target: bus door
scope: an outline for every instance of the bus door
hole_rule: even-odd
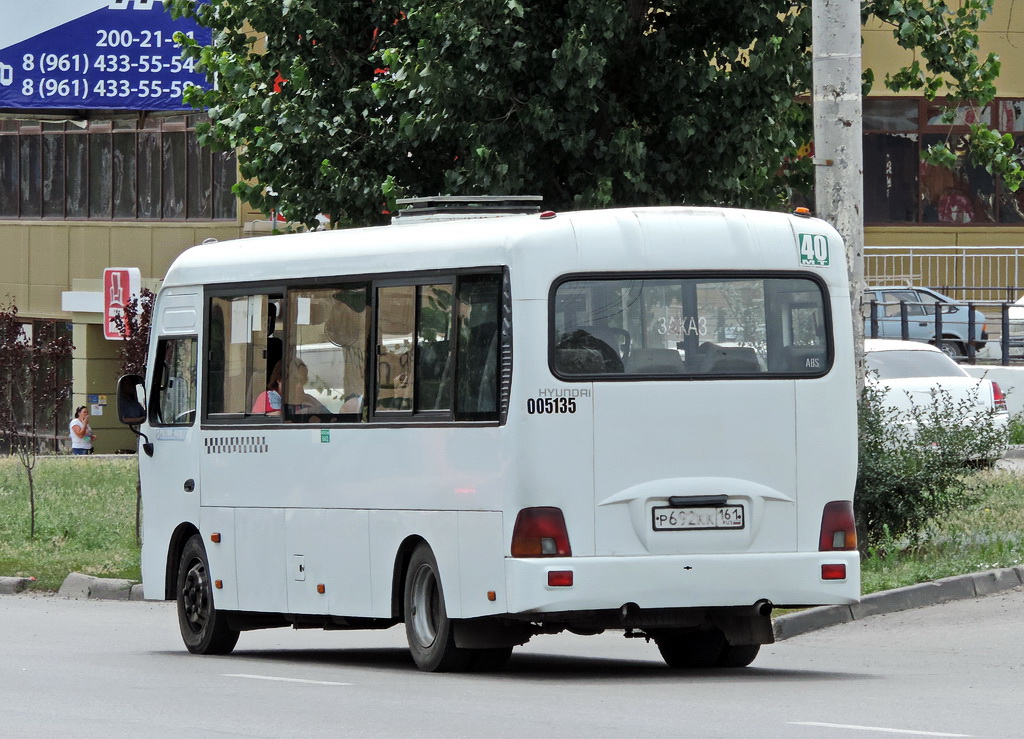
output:
[[[163,525],[172,527],[183,520],[197,520],[200,482],[200,456],[196,451],[198,428],[196,423],[198,388],[198,337],[199,294],[171,292],[161,296],[154,312],[153,331],[156,347],[150,372],[151,384],[149,392],[149,439],[152,444],[153,455],[140,454],[140,475],[145,482],[144,521],[152,541],[168,541],[171,531],[152,531],[151,527]],[[151,547],[143,549],[143,556],[152,555],[161,559],[153,565],[162,569],[166,552]],[[143,561],[143,572],[148,564]]]

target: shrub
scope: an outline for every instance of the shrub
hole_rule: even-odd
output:
[[[1024,444],[1024,414],[1018,414],[1011,417],[1009,423],[1009,444]]]
[[[965,480],[970,464],[989,463],[1004,451],[1007,440],[1006,430],[997,425],[994,411],[979,414],[971,400],[956,400],[941,390],[934,392],[931,403],[904,410],[886,406],[881,391],[869,383],[863,392],[859,406],[859,464],[855,498],[858,535],[862,550],[885,548],[885,543],[904,538],[916,539],[932,519],[965,506],[973,499]]]

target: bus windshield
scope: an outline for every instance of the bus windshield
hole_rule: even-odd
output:
[[[620,376],[712,377],[724,375],[821,375],[827,370],[829,353],[828,317],[822,286],[812,279],[781,276],[694,277],[688,276],[569,279],[554,288],[552,367],[560,377]]]

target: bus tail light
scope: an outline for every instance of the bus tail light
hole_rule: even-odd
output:
[[[518,557],[571,556],[571,549],[562,510],[555,507],[534,507],[521,510],[518,514],[512,537],[511,556]]]
[[[992,388],[994,408],[997,412],[1005,412],[1009,409],[1007,407],[1006,396],[997,382],[992,381]]]
[[[819,551],[851,551],[857,549],[857,537],[852,501],[831,501],[824,506],[820,530]]]

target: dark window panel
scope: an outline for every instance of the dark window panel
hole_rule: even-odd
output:
[[[234,152],[219,152],[213,154],[213,190],[214,194],[213,219],[234,219],[236,215],[237,201],[231,189],[237,180],[236,165],[236,157]]]
[[[64,152],[64,135],[47,133],[42,136],[42,214],[44,218],[64,218],[64,203],[65,199],[64,188],[65,183]]]
[[[136,217],[136,133],[115,133],[112,137],[113,145],[112,184],[113,218],[124,218],[131,219]]]
[[[869,223],[896,223],[915,222],[917,218],[918,198],[919,146],[917,134],[878,134],[864,135],[864,180],[865,220]]]
[[[88,216],[89,195],[88,186],[89,182],[88,169],[88,138],[84,133],[65,136],[65,175],[66,179],[65,192],[65,213],[68,218],[84,218]]]
[[[20,213],[21,217],[36,218],[41,217],[42,175],[42,151],[41,136],[33,134],[21,134],[20,139],[20,196],[21,204]]]
[[[138,135],[137,184],[137,211],[139,219],[152,219],[160,217],[161,190],[161,172],[160,161],[161,157],[160,134],[145,130]]]
[[[162,139],[162,219],[181,219],[185,217],[186,181],[187,172],[186,161],[186,136],[184,132],[164,133]]]
[[[957,163],[952,170],[926,164],[921,165],[920,193],[923,222],[961,225],[994,222],[995,186],[993,176],[980,167],[970,163],[965,144],[961,137],[953,137],[948,143],[957,156]],[[922,135],[922,148],[947,140],[944,134]]]
[[[916,132],[919,125],[919,107],[917,99],[874,99],[868,98],[863,101],[863,123],[862,127],[864,131],[893,131]]]
[[[192,219],[211,219],[213,215],[213,155],[209,148],[200,146],[194,132],[188,132],[186,152],[188,176],[187,188],[188,196],[186,217]]]
[[[113,183],[113,158],[111,133],[107,132],[92,133],[88,136],[89,148],[89,217],[107,219],[112,217],[111,202],[111,196]]]
[[[14,135],[0,136],[0,217],[17,217],[19,205],[19,154],[18,150],[19,138]]]

